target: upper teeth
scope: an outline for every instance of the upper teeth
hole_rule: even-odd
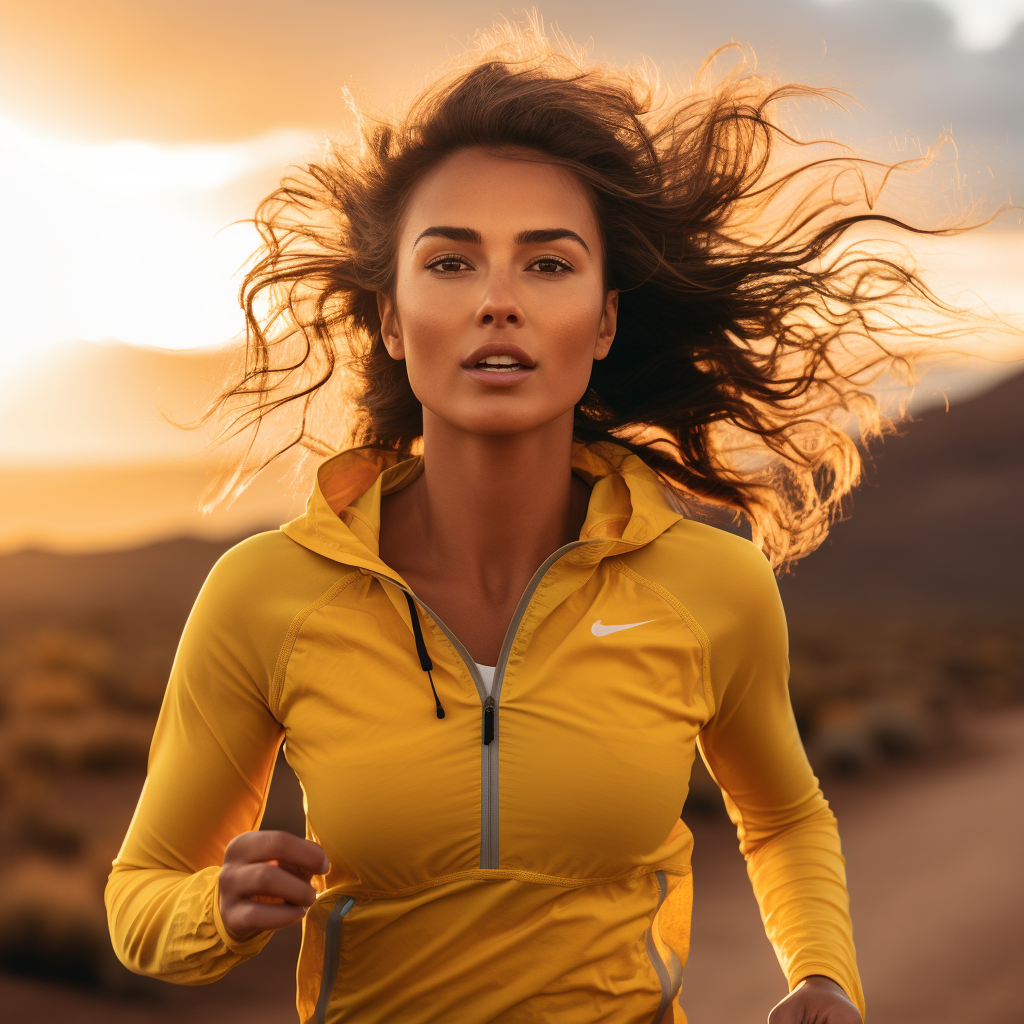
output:
[[[509,355],[493,355],[487,357],[482,361],[485,365],[504,366],[517,364],[518,360]]]

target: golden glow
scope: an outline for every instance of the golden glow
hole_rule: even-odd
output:
[[[257,201],[277,182],[283,165],[296,159],[311,142],[307,136],[288,130],[233,144],[163,146],[134,140],[92,144],[45,136],[0,118],[0,163],[3,167],[3,244],[0,248],[0,296],[5,314],[0,335],[0,354],[5,361],[29,356],[45,346],[72,339],[117,339],[134,344],[172,348],[189,348],[225,343],[241,330],[236,274],[258,241],[251,225],[229,223],[251,215]]]

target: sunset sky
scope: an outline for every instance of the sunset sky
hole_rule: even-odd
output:
[[[212,348],[230,342],[242,325],[236,302],[238,270],[255,245],[252,228],[242,223],[291,162],[314,158],[343,122],[345,87],[363,104],[383,110],[415,90],[429,71],[497,15],[517,12],[467,0],[444,4],[240,0],[39,0],[0,5],[0,202],[5,241],[0,250],[0,466],[145,464],[187,459],[201,447],[201,436],[181,434],[159,417],[169,392],[176,411],[196,408],[223,362],[210,355],[187,364],[195,386],[162,382],[150,357],[132,358],[124,345],[169,350]],[[541,5],[540,14],[597,56],[620,62],[651,56],[671,78],[686,80],[713,47],[733,39],[752,45],[761,65],[786,76],[848,89],[863,106],[813,125],[890,160],[911,153],[951,129],[959,158],[929,215],[959,211],[966,200],[986,212],[1024,194],[1024,0],[720,0],[715,4],[683,2],[560,2]],[[934,279],[955,294],[967,289],[1000,311],[1024,311],[1024,235],[1019,214],[1009,214],[993,229],[930,256]],[[952,388],[987,378],[991,368],[941,380]],[[14,534],[0,520],[0,548]]]

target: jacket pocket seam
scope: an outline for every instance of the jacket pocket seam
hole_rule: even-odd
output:
[[[581,889],[655,875],[659,872],[675,877],[684,878],[692,873],[692,868],[688,865],[684,868],[645,865],[616,875],[595,877],[554,876],[518,869],[483,869],[475,868],[436,877],[398,889],[372,889],[348,885],[344,886],[346,895],[354,896],[357,901],[399,899],[415,895],[426,890],[464,882],[517,881],[526,884],[538,885],[569,889]]]

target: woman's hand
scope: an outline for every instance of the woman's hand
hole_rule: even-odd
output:
[[[282,928],[301,920],[316,898],[316,892],[310,884],[313,875],[325,874],[331,866],[320,845],[285,832],[268,830],[243,833],[228,843],[219,877],[219,902],[221,917],[229,934],[241,943],[265,930]]]
[[[777,1004],[768,1017],[768,1024],[864,1024],[859,1011],[839,985],[831,979],[824,976],[815,975],[804,978],[789,995]]]

